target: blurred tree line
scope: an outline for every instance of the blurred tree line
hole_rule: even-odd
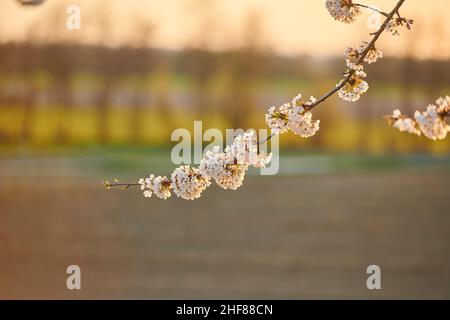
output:
[[[180,127],[192,128],[192,122],[197,119],[204,120],[204,127],[233,128],[265,128],[264,113],[268,107],[286,102],[299,92],[318,96],[333,87],[344,69],[343,58],[320,59],[307,56],[277,56],[264,41],[263,21],[257,12],[251,12],[242,28],[239,44],[226,51],[215,51],[208,46],[212,36],[207,30],[214,30],[214,8],[209,1],[195,0],[191,9],[193,13],[199,15],[198,33],[187,39],[184,50],[177,51],[163,50],[151,46],[155,27],[146,20],[134,19],[135,31],[127,43],[120,47],[95,46],[83,45],[67,39],[51,39],[52,27],[61,17],[56,14],[40,30],[31,32],[27,42],[0,44],[0,143],[4,146],[33,145],[168,144],[171,130]],[[450,64],[446,61],[421,61],[410,58],[401,59],[385,58],[381,63],[367,67],[371,89],[357,104],[346,104],[336,98],[330,100],[315,112],[323,127],[319,135],[307,141],[292,137],[282,140],[287,146],[334,151],[393,152],[397,150],[416,152],[447,152],[450,147],[446,141],[429,146],[417,137],[398,134],[385,124],[381,117],[399,107],[406,113],[424,107],[438,96],[450,93]],[[108,37],[108,13],[102,11],[97,20],[100,37]]]
[[[324,92],[333,85],[342,70],[342,59],[316,60],[307,56],[291,57],[276,56],[270,51],[253,44],[234,50],[219,52],[197,48],[187,48],[181,52],[131,46],[116,48],[64,44],[34,45],[27,43],[0,44],[0,142],[11,145],[39,141],[39,131],[46,131],[45,143],[58,144],[92,143],[97,144],[122,143],[154,143],[167,141],[171,130],[183,125],[190,128],[194,119],[211,120],[210,124],[225,128],[247,128],[253,126],[264,128],[264,110],[273,104],[281,104],[299,91],[315,93]],[[409,113],[432,102],[434,98],[448,92],[450,81],[450,65],[441,61],[422,61],[386,58],[376,67],[368,67],[372,90],[357,104],[346,104],[334,99],[319,109],[317,117],[322,119],[323,125],[332,125],[332,121],[346,121],[350,128],[359,121],[379,123],[380,117],[398,106]],[[355,130],[361,141],[353,143],[353,149],[363,148],[366,143],[366,132]],[[329,147],[318,134],[318,139],[311,139],[311,147]],[[77,140],[77,131],[87,131],[84,136]],[[147,127],[155,126],[154,131]]]

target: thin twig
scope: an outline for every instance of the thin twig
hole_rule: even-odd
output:
[[[371,10],[380,14],[386,17],[390,16],[389,15],[388,13],[384,12],[373,7],[362,4],[357,3],[353,3],[354,6],[365,8]]]
[[[110,183],[109,181],[104,182],[104,186],[108,189],[116,187],[117,188],[127,189],[132,186],[137,186],[141,185],[138,183],[132,182],[134,183],[120,183],[117,179],[114,183]]]

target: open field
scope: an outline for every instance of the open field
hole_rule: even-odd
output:
[[[450,225],[448,188],[450,175],[447,170],[394,171],[381,169],[356,173],[328,173],[271,177],[250,177],[238,192],[226,192],[212,186],[199,201],[143,199],[137,192],[116,190],[108,192],[101,187],[97,177],[80,176],[71,171],[51,177],[39,177],[38,172],[46,173],[45,165],[34,166],[35,176],[25,169],[24,175],[0,173],[0,298],[295,298],[450,298]],[[78,292],[67,291],[65,268],[72,264],[80,265],[82,272],[82,290]],[[372,264],[380,265],[382,272],[382,290],[374,293],[366,289],[366,267]],[[12,169],[3,160],[2,168]]]

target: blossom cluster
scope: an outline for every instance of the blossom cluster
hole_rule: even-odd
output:
[[[342,88],[338,91],[338,95],[342,100],[350,102],[355,102],[359,100],[362,94],[366,93],[368,91],[369,87],[368,83],[363,79],[368,75],[363,71],[355,71],[348,80],[343,80],[337,85],[340,86],[344,82],[345,82]]]
[[[426,137],[432,140],[441,140],[445,139],[450,131],[450,125],[446,123],[446,118],[450,116],[450,96],[442,97],[436,100],[435,104],[432,104],[427,107],[426,111],[416,111],[413,119],[401,114],[400,110],[395,110],[392,115],[386,117],[390,124],[395,128],[399,129],[400,131],[415,134],[419,136],[422,134]]]
[[[350,70],[359,71],[363,71],[363,62],[370,64],[377,62],[381,58],[383,57],[383,53],[374,46],[370,46],[369,42],[364,41],[355,49],[350,47],[346,49],[345,53],[346,59],[346,65]]]
[[[313,96],[307,101],[303,101],[300,93],[289,103],[286,103],[277,108],[273,106],[269,109],[267,114],[265,115],[267,124],[274,134],[279,134],[287,132],[290,130],[296,134],[305,138],[313,136],[319,129],[320,120],[312,120],[312,114],[308,110],[316,104],[316,100]]]
[[[390,20],[386,26],[386,31],[390,32],[391,34],[395,36],[399,36],[400,35],[399,31],[401,27],[406,27],[410,31],[414,22],[412,19],[410,19],[398,16],[399,17],[394,17]]]
[[[326,6],[331,15],[335,20],[346,23],[353,23],[358,15],[362,14],[360,8],[354,5],[352,0],[326,0]]]
[[[363,79],[367,77],[367,75],[364,71],[363,63],[373,64],[383,57],[383,53],[372,44],[364,40],[357,48],[348,47],[345,52],[347,70],[345,73],[348,77],[336,85],[339,87],[338,96],[345,101],[352,102],[356,102],[369,88],[369,84]]]
[[[245,177],[246,172],[250,166],[261,168],[265,167],[271,160],[272,155],[259,150],[259,147],[255,130],[250,130],[236,137],[231,145],[226,147],[222,153],[219,146],[215,146],[211,150],[207,151],[202,159],[198,168],[192,167],[188,165],[182,165],[174,170],[170,178],[151,175],[146,178],[141,178],[138,182],[145,197],[151,197],[153,194],[161,199],[166,199],[170,197],[172,191],[180,198],[188,200],[193,200],[200,197],[203,191],[210,185],[213,179],[218,185],[224,189],[228,189],[235,190],[241,186]]]
[[[354,3],[353,0],[326,0],[326,7],[332,17],[336,20],[340,22],[347,23],[352,23],[356,21],[356,18],[362,14],[361,7],[376,11],[380,13],[377,9],[367,6]],[[401,27],[405,27],[409,30],[411,29],[414,22],[413,20],[401,16],[397,11],[395,16],[386,24],[385,30],[396,36],[400,35],[399,31]],[[385,13],[382,14],[386,15]]]

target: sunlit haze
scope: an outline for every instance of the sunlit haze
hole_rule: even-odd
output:
[[[2,0],[0,6],[0,41],[5,42],[31,39],[44,42],[65,40],[94,44],[104,44],[112,46],[127,44],[151,45],[171,49],[178,49],[194,45],[205,46],[211,49],[220,49],[238,46],[252,38],[276,52],[284,54],[307,54],[315,56],[338,55],[348,46],[353,44],[373,31],[366,27],[370,14],[366,12],[356,25],[337,24],[330,16],[324,6],[324,0],[234,0],[228,1],[206,0],[71,0],[46,0],[43,5],[31,8],[20,6],[16,0]],[[406,0],[402,14],[415,20],[414,32],[404,32],[403,37],[394,38],[389,35],[384,36],[379,45],[387,55],[396,56],[411,55],[418,58],[433,58],[446,59],[450,58],[450,29],[447,24],[450,2],[446,0],[437,0],[427,1],[425,6],[423,0]],[[82,30],[70,31],[65,28],[66,14],[65,10],[68,4],[77,4],[81,7]],[[373,4],[387,12],[395,5],[396,1],[390,0],[374,0],[367,4]],[[149,25],[153,26],[152,36],[137,39],[136,30]]]

